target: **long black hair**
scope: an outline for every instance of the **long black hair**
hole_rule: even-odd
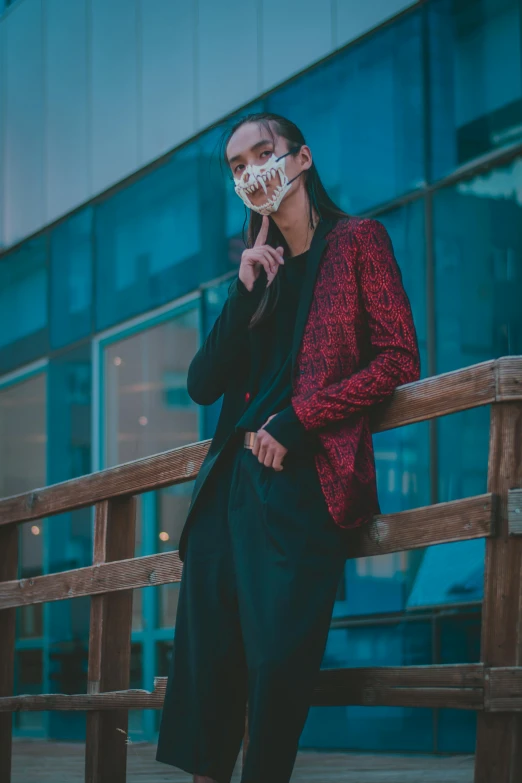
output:
[[[275,143],[274,131],[288,142],[288,150],[294,150],[290,153],[295,156],[306,142],[303,133],[293,122],[278,114],[267,112],[245,115],[224,134],[222,141],[222,153],[225,164],[228,165],[226,150],[230,140],[237,130],[245,124],[261,124]],[[311,167],[303,173],[309,205],[310,227],[314,229],[313,210],[318,214],[320,220],[334,220],[350,217],[334,203],[328,194],[319,176],[314,162]],[[277,274],[272,283],[267,288],[260,303],[249,324],[250,328],[254,327],[272,312],[279,298],[280,288]],[[262,216],[253,210],[248,210],[243,229],[243,240],[248,248],[253,247],[262,223]],[[283,235],[270,217],[266,244],[275,247],[282,246],[286,254],[290,251]],[[246,232],[244,231],[248,220]]]

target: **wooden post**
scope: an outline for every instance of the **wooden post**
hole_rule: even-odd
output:
[[[482,660],[485,666],[504,667],[522,665],[522,594],[521,590],[522,550],[522,538],[509,536],[508,511],[508,490],[522,486],[522,402],[506,402],[493,404],[491,410],[488,491],[498,494],[498,536],[487,540],[486,551],[484,598],[482,629]],[[478,716],[474,783],[517,783],[522,780],[522,713],[487,713],[487,673],[486,669],[486,711]]]
[[[116,690],[124,690],[129,688],[132,614],[132,589],[92,596],[91,605],[88,675],[88,694]],[[128,728],[128,711],[124,709],[91,712],[87,713],[85,783],[125,783],[126,775]],[[122,497],[101,502],[96,505],[94,547],[94,565],[134,557],[136,501],[134,497]]]
[[[0,696],[10,696],[14,694],[15,625],[16,619],[16,608],[0,610]],[[16,580],[18,569],[18,527],[13,524],[0,527],[0,590],[2,581]],[[3,711],[0,715],[0,782],[5,783],[10,783],[11,777],[12,731],[12,713]]]

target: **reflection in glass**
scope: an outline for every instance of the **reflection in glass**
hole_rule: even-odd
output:
[[[18,249],[0,259],[0,367],[4,371],[24,364],[45,354],[48,349],[47,308],[47,237],[42,235],[25,243]]]
[[[266,99],[269,110],[289,117],[301,128],[312,151],[321,177],[331,196],[348,212],[354,214],[389,201],[395,197],[424,185],[424,158],[421,15],[412,13],[387,28],[378,31],[325,63],[298,77]]]
[[[490,151],[522,140],[522,68],[520,27],[521,21],[520,0],[437,0],[428,4],[430,47],[432,150],[433,179],[438,179],[463,164]]]

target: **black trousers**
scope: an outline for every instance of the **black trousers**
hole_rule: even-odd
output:
[[[288,783],[324,652],[337,589],[346,559],[340,531],[328,513],[311,454],[287,452],[282,472],[263,466],[251,450],[244,447],[241,433],[232,434],[203,488],[191,522],[180,589],[175,636],[155,760],[225,783],[229,783],[241,747],[248,699],[249,741],[241,783]]]

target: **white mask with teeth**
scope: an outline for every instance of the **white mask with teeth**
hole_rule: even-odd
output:
[[[282,200],[290,188],[292,183],[297,177],[289,181],[285,171],[285,158],[290,154],[297,151],[299,147],[293,149],[278,158],[274,154],[262,165],[247,165],[238,179],[234,178],[235,192],[243,201],[247,207],[262,215],[269,215],[277,210]],[[258,206],[252,203],[249,198],[249,194],[261,188],[268,194],[268,188],[271,183],[277,184],[272,194],[266,202]]]

